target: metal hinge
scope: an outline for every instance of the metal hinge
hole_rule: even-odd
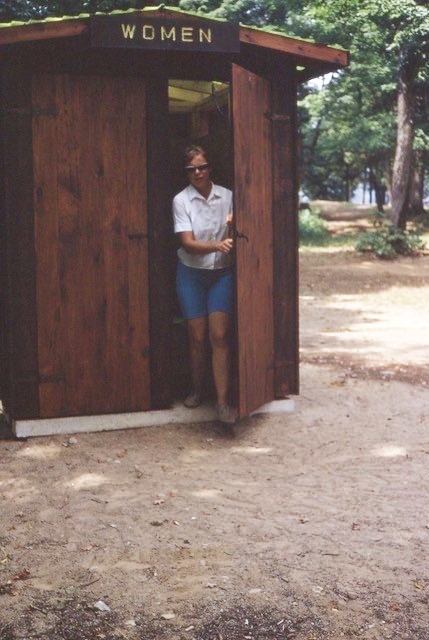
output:
[[[249,242],[249,238],[242,232],[236,229],[233,232],[234,237],[240,239],[244,239],[248,242]]]
[[[272,121],[284,121],[288,122],[291,120],[291,116],[287,114],[278,114],[268,112],[264,114],[266,118]]]
[[[61,382],[65,381],[65,377],[64,374],[41,374],[40,376],[39,374],[38,382],[41,384],[45,384]]]
[[[16,107],[6,107],[2,109],[3,113],[16,115],[36,117],[40,116],[51,117],[58,117],[59,113],[58,109],[54,108],[38,108]]]

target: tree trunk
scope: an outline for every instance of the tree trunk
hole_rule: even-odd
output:
[[[405,229],[408,204],[410,176],[414,135],[414,126],[413,119],[415,107],[415,81],[419,65],[417,56],[409,56],[405,61],[405,53],[402,51],[400,63],[399,84],[397,107],[397,138],[395,156],[393,167],[391,195],[392,201],[391,218],[393,223],[400,228]]]
[[[376,183],[375,187],[375,191],[377,210],[380,213],[384,213],[384,207],[386,196],[386,187],[383,185],[378,184],[380,183]]]
[[[374,175],[371,167],[370,166],[368,170],[369,196],[369,204],[373,205],[372,204],[372,198],[373,190],[376,190],[375,181],[375,177]]]
[[[345,192],[345,196],[344,198],[346,202],[350,202],[350,175],[349,166],[346,162],[345,165],[345,177],[344,175],[345,181],[344,186]]]
[[[412,169],[410,177],[410,184],[409,188],[410,192],[409,203],[409,217],[415,217],[424,215],[423,197],[424,191],[424,180],[425,170],[423,158],[424,153],[423,150],[416,150],[414,154]]]
[[[391,205],[392,178],[392,165],[386,162],[383,168],[383,173],[385,184],[386,184],[385,201],[389,205]]]
[[[362,204],[365,204],[366,191],[367,185],[367,170],[365,169],[363,173],[362,182]]]
[[[313,131],[313,135],[309,144],[306,149],[306,163],[310,164],[314,163],[315,152],[316,146],[320,137],[322,120],[323,119],[319,118]]]
[[[386,187],[379,180],[375,171],[370,166],[369,170],[370,174],[370,188],[374,190],[375,196],[375,200],[378,212],[383,214],[386,194]]]

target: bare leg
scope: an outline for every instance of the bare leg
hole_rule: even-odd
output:
[[[217,397],[217,401],[218,405],[228,405],[228,396],[230,385],[230,358],[231,360],[229,337],[231,325],[231,318],[229,314],[222,312],[214,312],[209,315],[209,333],[212,350],[212,362],[213,374]]]
[[[201,393],[203,380],[205,372],[206,362],[206,345],[207,323],[207,317],[199,317],[188,321],[187,325],[188,329],[188,338],[193,392],[200,396]]]

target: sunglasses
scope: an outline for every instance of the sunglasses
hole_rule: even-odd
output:
[[[185,167],[185,171],[189,173],[193,173],[197,171],[204,171],[208,169],[209,167],[209,163],[203,163],[205,164],[197,165],[190,165]]]

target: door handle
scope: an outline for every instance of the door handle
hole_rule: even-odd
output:
[[[248,241],[249,243],[249,238],[243,233],[236,229],[234,231],[234,237],[240,239],[245,239],[247,243]]]

